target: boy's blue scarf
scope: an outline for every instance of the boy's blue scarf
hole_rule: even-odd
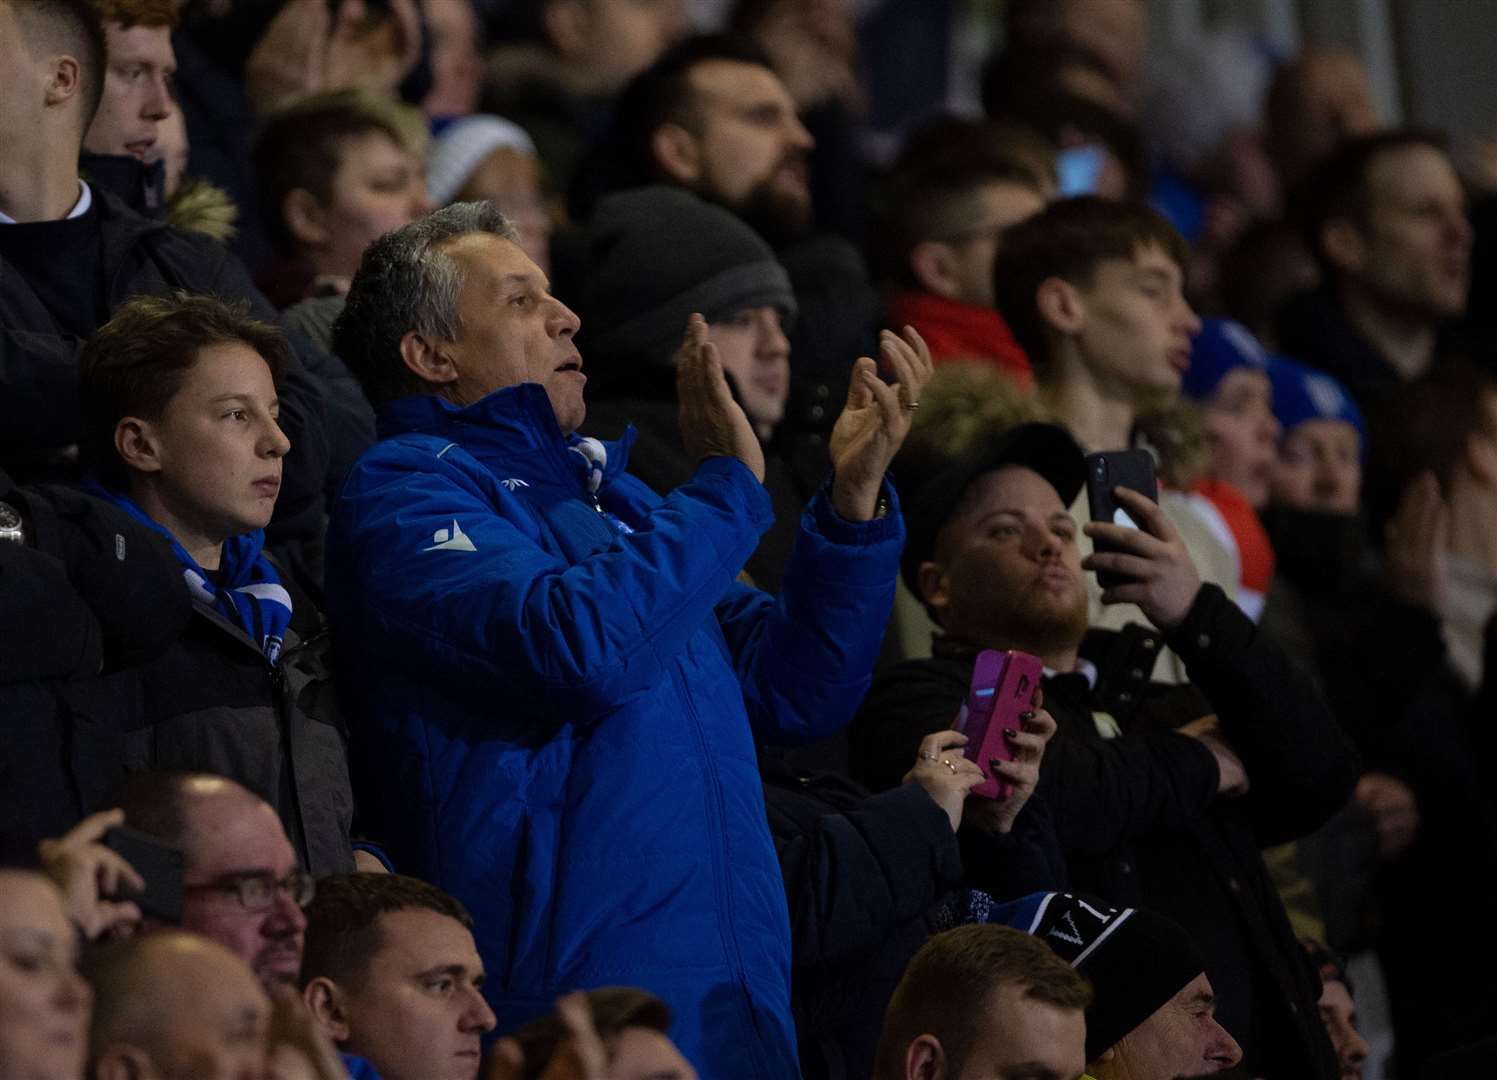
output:
[[[278,659],[292,615],[292,601],[273,567],[263,553],[264,533],[258,530],[231,538],[223,544],[218,585],[196,562],[169,531],[156,522],[128,497],[108,489],[92,477],[83,484],[90,493],[119,507],[134,518],[167,538],[176,557],[183,567],[184,577],[191,595],[242,627],[257,644],[272,664]]]

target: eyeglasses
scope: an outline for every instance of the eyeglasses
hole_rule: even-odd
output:
[[[311,875],[300,869],[293,869],[285,878],[277,880],[271,872],[247,872],[229,875],[211,882],[185,886],[185,891],[214,891],[233,896],[244,909],[254,912],[267,910],[271,907],[278,891],[284,891],[298,907],[305,908],[315,896],[315,882]]]

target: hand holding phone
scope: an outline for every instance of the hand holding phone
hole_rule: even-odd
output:
[[[1044,668],[1038,658],[1023,652],[985,650],[977,656],[967,698],[958,717],[956,728],[968,737],[963,755],[982,770],[985,781],[972,789],[971,794],[990,799],[1006,799],[1013,793],[1013,786],[993,769],[992,761],[1014,761],[1015,753],[1011,739],[1023,729],[1023,717],[1032,710]]]
[[[1127,487],[1117,487],[1112,491],[1117,507],[1135,524],[1131,527],[1112,522],[1092,521],[1083,530],[1094,542],[1094,552],[1083,561],[1083,568],[1095,571],[1103,588],[1103,604],[1134,603],[1156,627],[1167,632],[1183,623],[1200,591],[1200,578],[1183,541],[1157,502]]]
[[[104,837],[103,844],[122,857],[144,881],[144,890],[120,889],[120,898],[135,901],[144,915],[177,925],[182,921],[184,889],[184,852],[144,833],[122,825],[110,830]]]

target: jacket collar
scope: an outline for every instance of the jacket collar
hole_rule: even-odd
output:
[[[450,440],[488,466],[541,452],[572,467],[570,448],[583,440],[578,434],[562,435],[544,387],[536,383],[525,383],[495,391],[465,408],[433,395],[415,395],[386,403],[376,411],[378,435],[382,440],[404,434],[424,434]],[[617,442],[603,442],[608,456],[603,478],[606,484],[625,471],[629,451],[636,434],[631,425]]]

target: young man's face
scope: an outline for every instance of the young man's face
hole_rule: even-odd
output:
[[[563,434],[580,428],[586,414],[583,390],[586,380],[573,338],[581,323],[575,314],[549,292],[549,283],[536,265],[514,243],[492,234],[472,232],[445,244],[444,252],[459,263],[465,275],[458,303],[463,336],[458,341],[440,343],[440,348],[451,354],[459,376],[452,389],[457,400],[469,404],[496,390],[526,382],[539,383],[546,391]]]
[[[674,171],[677,180],[710,200],[728,206],[750,218],[773,220],[787,233],[808,224],[811,210],[807,158],[815,143],[798,118],[793,101],[779,78],[765,66],[729,60],[708,60],[693,67],[688,74],[690,125],[693,151],[691,163]]]
[[[1386,152],[1375,158],[1368,172],[1369,212],[1365,228],[1359,229],[1361,242],[1355,245],[1347,275],[1375,300],[1405,315],[1437,320],[1457,315],[1465,309],[1468,295],[1472,238],[1462,183],[1447,156],[1433,147],[1416,145]]]
[[[960,509],[941,530],[934,561],[921,569],[922,594],[946,632],[959,640],[993,642],[1035,653],[1078,646],[1087,629],[1087,598],[1074,520],[1051,484],[1029,468],[1009,466],[984,475],[971,485]]]
[[[339,165],[332,181],[329,203],[322,208],[319,235],[308,251],[316,272],[350,277],[357,270],[364,251],[377,238],[430,211],[424,177],[417,161],[389,135],[379,130],[340,139]]]
[[[87,153],[129,156],[145,161],[159,136],[160,125],[175,109],[172,85],[176,64],[168,26],[134,26],[126,30],[120,23],[105,23],[109,58],[102,99],[82,145]]]
[[[993,992],[983,1013],[976,1043],[955,1080],[1075,1080],[1085,1069],[1085,1018],[1083,1010],[1063,1008],[1027,996],[1027,988],[1004,982]]]
[[[1229,372],[1218,384],[1204,411],[1207,431],[1212,443],[1212,475],[1231,484],[1241,492],[1255,509],[1262,509],[1269,501],[1276,462],[1279,426],[1272,409],[1272,387],[1266,374],[1257,368],[1239,367]]]
[[[1085,366],[1106,395],[1141,410],[1169,404],[1178,396],[1183,376],[1189,365],[1192,338],[1200,330],[1200,322],[1183,295],[1184,280],[1181,268],[1162,248],[1151,244],[1138,250],[1132,259],[1105,259],[1095,266],[1090,282],[1072,283],[1080,314],[1071,335]]]
[[[265,987],[294,983],[300,969],[307,918],[285,888],[274,888],[268,905],[256,911],[245,907],[232,887],[235,880],[248,875],[263,875],[276,882],[284,881],[297,867],[296,855],[273,808],[245,792],[231,792],[193,800],[190,804],[191,826],[184,845],[186,857],[183,928],[213,939],[244,961]]]
[[[957,236],[938,239],[949,251],[949,278],[938,284],[937,291],[961,303],[991,308],[995,305],[993,282],[994,263],[999,250],[999,236],[1006,229],[1038,213],[1046,205],[1043,196],[1029,186],[1005,181],[992,181],[981,185],[970,194],[971,207],[966,215],[968,222]]]
[[[133,491],[148,485],[151,495],[150,513],[191,551],[199,544],[219,544],[234,536],[265,527],[271,517],[281,482],[282,462],[291,445],[277,424],[278,400],[270,369],[260,354],[242,341],[203,346],[179,389],[159,418],[141,422],[155,446],[151,471],[134,475]]]
[[[739,400],[761,439],[766,439],[783,417],[789,390],[790,345],[782,330],[778,309],[769,306],[746,309],[708,324],[707,340],[716,346],[725,371],[732,375]]]
[[[495,1027],[497,1020],[482,996],[483,968],[471,933],[452,917],[427,909],[407,909],[379,915],[379,945],[357,985],[341,988],[347,1035],[339,1039],[345,1050],[367,1059],[385,1080],[474,1080],[480,1065],[481,1037]]]
[[[1116,1073],[1137,1080],[1164,1080],[1213,1074],[1230,1068],[1242,1058],[1241,1050],[1233,1038],[1215,1019],[1215,996],[1207,976],[1203,972],[1114,1047],[1120,1063]]]
[[[1296,424],[1282,439],[1273,475],[1272,496],[1274,502],[1290,508],[1352,517],[1358,510],[1362,486],[1361,441],[1357,428],[1344,420],[1315,419]]]

